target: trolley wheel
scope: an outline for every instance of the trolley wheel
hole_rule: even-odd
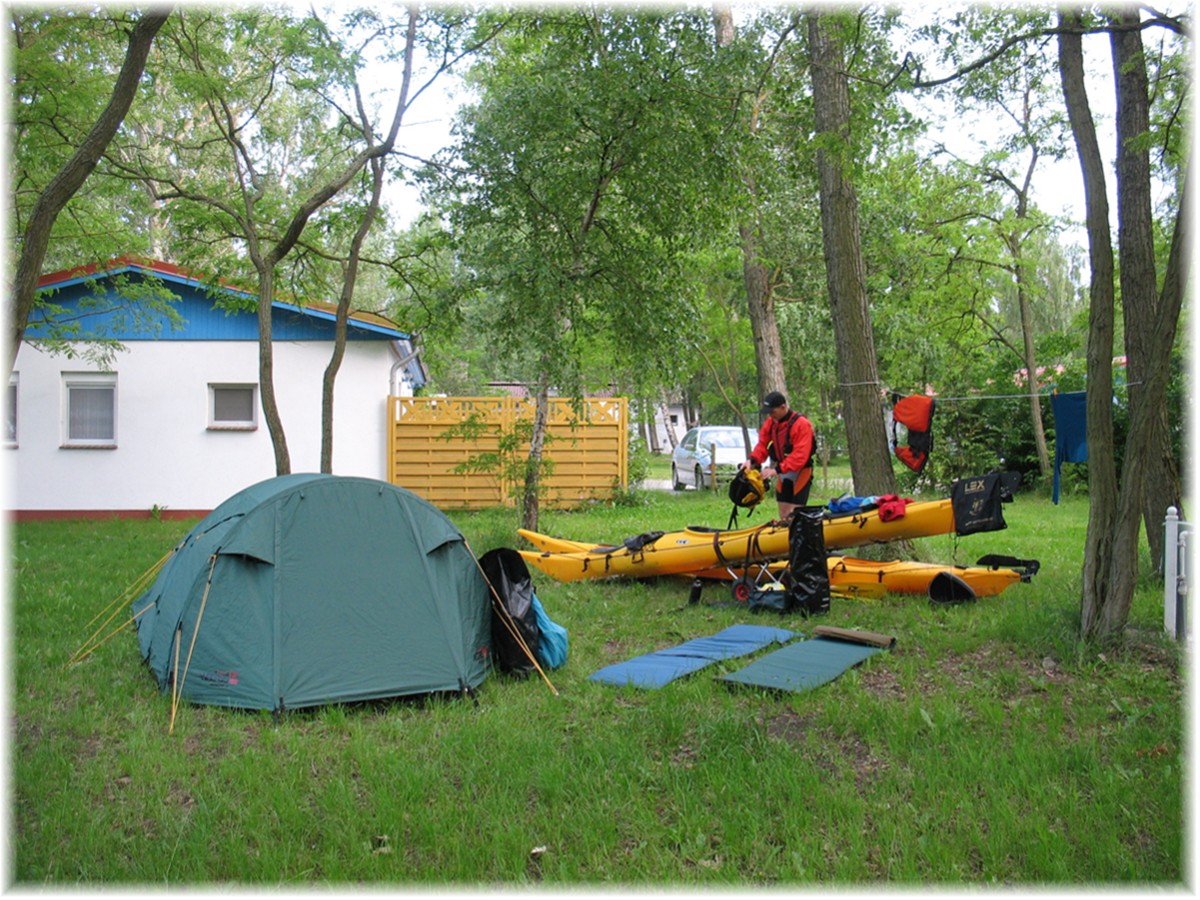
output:
[[[755,583],[750,579],[743,577],[734,580],[731,588],[733,597],[737,602],[746,603],[749,599]]]

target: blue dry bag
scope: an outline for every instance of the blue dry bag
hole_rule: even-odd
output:
[[[566,662],[568,654],[568,632],[564,627],[552,621],[546,613],[535,592],[532,598],[532,604],[540,633],[536,654],[540,663],[547,668],[553,669],[561,666]]]

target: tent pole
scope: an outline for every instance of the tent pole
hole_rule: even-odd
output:
[[[168,731],[169,734],[173,733],[173,729],[178,705],[179,691],[178,669],[179,663],[179,654],[182,624],[180,623],[176,629],[175,649],[174,660],[174,669],[172,681],[172,697],[171,714]]]
[[[488,578],[469,543],[464,536],[464,544],[488,587],[493,600],[492,605],[503,613],[501,619],[536,670],[554,695],[558,697],[559,693],[543,670],[511,619],[511,616],[500,599],[496,590]]]
[[[211,587],[217,555],[214,551],[210,558],[210,565],[205,588],[190,642],[188,656],[184,668],[182,679],[177,682],[177,698],[182,692],[182,680],[186,679],[204,612]],[[169,733],[173,732],[175,709],[173,708],[171,721],[169,729]],[[178,649],[176,655],[176,666],[178,666]]]

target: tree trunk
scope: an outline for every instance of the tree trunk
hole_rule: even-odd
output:
[[[375,158],[370,161],[372,172],[372,195],[352,242],[348,259],[344,268],[342,289],[340,294],[336,317],[334,349],[323,376],[322,395],[322,421],[320,471],[329,474],[333,473],[334,391],[338,372],[344,358],[350,308],[355,289],[362,248],[374,222],[380,205],[385,169],[384,158]]]
[[[1154,332],[1160,316],[1155,253],[1149,149],[1143,138],[1149,129],[1149,97],[1138,10],[1132,7],[1112,13],[1111,45],[1117,88],[1117,194],[1121,300],[1125,313],[1125,341],[1130,409],[1145,404],[1149,370],[1157,364],[1162,349],[1154,345]],[[1139,517],[1145,521],[1153,564],[1160,567],[1163,554],[1162,520],[1169,505],[1182,510],[1181,486],[1170,442],[1166,405],[1149,419],[1144,442],[1129,446],[1143,458],[1145,480]]]
[[[669,401],[664,400],[660,405],[661,412],[664,422],[664,426],[671,452],[678,446],[679,439],[670,415]]]
[[[639,411],[644,423],[648,449],[655,454],[659,454],[662,450],[655,418],[655,406],[645,401],[639,401]]]
[[[544,445],[548,419],[549,386],[544,376],[539,375],[536,389],[535,414],[522,498],[522,527],[527,530],[537,531],[540,508],[540,482]]]
[[[369,158],[372,176],[372,195],[352,242],[349,257],[344,270],[343,284],[338,306],[334,349],[324,374],[322,392],[322,418],[321,473],[332,473],[334,397],[336,378],[344,358],[348,316],[356,284],[362,248],[377,216],[380,206],[387,156],[376,155]],[[383,145],[388,149],[394,144],[403,115],[408,105],[408,96],[411,84],[414,52],[419,12],[416,7],[410,7],[404,54],[404,65],[399,97],[389,133]],[[362,126],[369,145],[373,145],[371,123],[364,115]]]
[[[273,310],[273,267],[255,260],[259,276],[259,291],[257,308],[259,352],[259,378],[260,402],[274,451],[276,475],[285,475],[291,472],[290,457],[275,394],[273,371],[272,314]]]
[[[1058,16],[1063,30],[1058,37],[1059,65],[1068,115],[1080,162],[1085,194],[1085,216],[1091,273],[1087,362],[1088,388],[1086,407],[1089,456],[1088,477],[1090,508],[1082,572],[1081,609],[1081,634],[1086,637],[1096,634],[1107,598],[1111,595],[1110,572],[1114,549],[1114,526],[1119,508],[1112,413],[1112,364],[1115,320],[1114,263],[1109,231],[1109,215],[1104,165],[1087,96],[1081,37],[1082,18],[1078,8],[1063,9]]]
[[[144,13],[131,32],[123,64],[115,83],[109,102],[75,152],[42,191],[31,212],[24,234],[20,236],[21,247],[14,274],[9,301],[9,345],[7,349],[7,370],[10,378],[36,298],[37,284],[54,224],[60,212],[86,181],[119,128],[135,97],[154,38],[170,14],[170,6]]]
[[[1040,473],[1043,479],[1049,478],[1052,473],[1048,449],[1042,417],[1039,390],[1031,306],[1024,264],[1022,243],[1018,240],[1014,245],[1018,305],[1023,339],[1023,351],[1026,370],[1028,374],[1027,384],[1030,400],[1030,413]]]
[[[743,257],[743,272],[754,345],[758,378],[759,399],[772,391],[787,392],[783,363],[782,348],[775,311],[774,293],[767,268],[759,257],[756,228],[752,225],[744,224],[739,227]],[[748,183],[748,190],[756,203],[757,199],[753,186]]]
[[[895,493],[896,486],[881,407],[880,386],[867,296],[856,192],[846,173],[849,144],[849,91],[836,24],[820,11],[806,13],[812,66],[814,115],[819,148],[817,154],[824,253],[846,429],[855,493],[862,495]]]

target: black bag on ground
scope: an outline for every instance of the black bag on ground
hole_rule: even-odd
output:
[[[484,554],[479,561],[485,575],[495,593],[491,596],[492,608],[491,631],[494,662],[502,672],[527,676],[535,667],[529,655],[537,652],[540,639],[540,631],[533,603],[534,587],[527,565],[518,552],[509,548],[497,548]]]
[[[793,512],[789,528],[789,552],[788,567],[782,578],[786,589],[768,587],[752,591],[748,599],[748,609],[753,612],[767,611],[781,614],[800,611],[805,617],[828,612],[830,608],[830,589],[824,539],[824,507],[800,507]]]
[[[748,610],[753,613],[770,612],[781,614],[795,611],[796,607],[794,594],[788,589],[767,587],[751,590],[747,602]]]
[[[806,616],[829,612],[831,603],[828,570],[824,537],[824,507],[798,507],[793,514],[789,530],[789,558],[788,575],[789,593],[792,597],[793,608],[797,608]]]

